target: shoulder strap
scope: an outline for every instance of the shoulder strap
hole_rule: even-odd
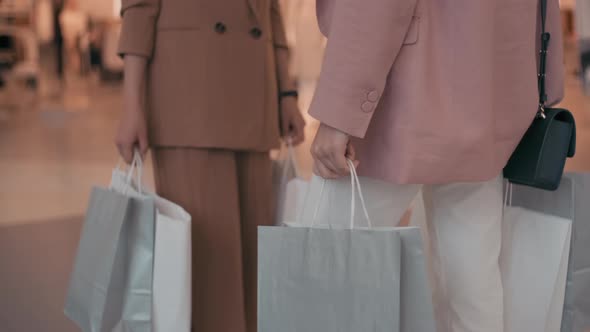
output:
[[[551,36],[546,30],[547,12],[547,0],[540,0],[539,8],[540,6],[541,26],[541,45],[539,61],[538,85],[539,93],[539,104],[541,108],[544,108],[545,104],[547,101],[546,86],[545,82],[546,78],[546,73],[547,55],[548,51],[549,43]]]

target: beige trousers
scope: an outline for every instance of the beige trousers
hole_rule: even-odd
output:
[[[193,272],[192,309],[193,331],[204,332],[256,332],[257,306],[257,226],[272,224],[272,197],[271,164],[268,152],[243,152],[215,149],[173,148],[157,148],[153,150],[155,178],[158,194],[184,207],[192,216],[192,248]]]

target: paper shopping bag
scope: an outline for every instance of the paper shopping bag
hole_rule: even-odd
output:
[[[388,182],[365,177],[358,177],[359,186],[362,190],[363,202],[371,221],[372,229],[392,229],[400,234],[402,247],[401,256],[401,331],[435,331],[435,324],[432,294],[427,267],[426,246],[421,229],[417,227],[393,227],[401,221],[391,217],[407,208],[410,202],[399,199],[399,187]],[[302,221],[305,225],[310,226],[315,213],[317,219],[323,224],[343,228],[350,227],[350,212],[351,197],[353,189],[348,179],[333,180],[325,183],[322,190],[323,180],[317,177],[313,177],[306,198],[306,202],[301,213]],[[364,209],[354,209],[354,221],[366,219]],[[318,206],[315,202],[322,202]]]
[[[282,225],[286,222],[292,222],[296,220],[297,216],[297,211],[301,210],[307,192],[308,182],[302,177],[298,167],[294,149],[291,145],[287,144],[285,148],[281,149],[277,158],[273,160],[273,181],[276,200],[275,211],[275,225]]]
[[[504,213],[502,250],[500,262],[504,289],[504,316],[506,332],[535,331],[555,332],[560,330],[562,319],[572,226],[571,211],[572,187],[570,181],[562,181],[560,188],[554,192],[516,185],[511,191],[511,206],[507,206]]]
[[[435,331],[432,305],[420,232],[417,228],[367,228],[353,227],[358,219],[354,209],[355,201],[350,202],[351,192],[355,191],[354,184],[349,187],[339,181],[325,181],[314,177],[308,195],[307,203],[301,215],[320,219],[318,225],[305,219],[286,228],[274,227],[260,227],[259,232],[259,325],[263,331]],[[330,218],[326,218],[326,208],[315,205],[315,201],[330,205],[329,211],[339,212],[349,210],[346,220],[336,220],[330,213]],[[364,216],[367,220],[370,213],[361,193]],[[358,187],[366,185],[355,176]]]
[[[399,234],[394,231],[386,231],[319,229],[287,227],[259,227],[259,332],[305,332],[312,331],[335,332],[353,332],[364,331],[387,332],[399,330],[400,299],[400,260],[401,242]]]
[[[191,216],[181,207],[167,200],[144,188],[139,193],[140,184],[135,179],[127,190],[132,195],[140,197],[149,197],[154,200],[156,209],[156,226],[153,271],[152,327],[154,332],[190,332],[191,318]],[[117,183],[125,184],[127,175],[118,169],[113,172],[113,177]]]
[[[152,267],[153,261],[155,209],[153,200],[131,197],[109,189],[95,188],[92,192],[70,281],[65,308],[66,315],[71,319],[85,332],[101,332],[122,331],[123,327],[130,331],[148,332],[151,328]]]
[[[189,214],[177,205],[162,198],[155,197],[157,212],[154,269],[153,300],[153,332],[166,332],[170,331],[181,332],[189,332],[191,324],[191,251],[191,218]]]
[[[513,200],[514,204],[556,215],[572,220],[572,232],[563,315],[561,326],[561,332],[586,332],[590,330],[590,257],[588,253],[590,249],[590,207],[587,202],[590,195],[590,175],[582,173],[567,173],[563,179],[557,195],[550,192],[537,191],[526,187],[515,187],[513,191],[514,195]]]
[[[282,203],[279,204],[280,212],[277,216],[277,225],[283,225],[288,223],[295,222],[298,218],[298,213],[303,207],[310,182],[300,177],[296,177],[289,181],[286,186],[282,196],[279,196]]]
[[[564,212],[573,211],[573,216],[572,241],[569,260],[564,311],[561,332],[590,332],[590,212],[590,174],[586,173],[567,173],[563,181],[571,181],[573,189],[573,205],[569,208],[564,205]]]
[[[313,177],[307,186],[307,194],[303,196],[305,200],[298,208],[300,214],[298,222],[310,223],[315,213],[322,224],[340,225],[345,228],[350,218],[351,186],[347,178],[329,181],[322,189],[322,179],[318,177]],[[392,217],[400,214],[399,211],[405,211],[411,204],[411,198],[400,198],[407,195],[400,195],[400,186],[386,181],[365,177],[359,177],[359,181],[363,194],[366,207],[369,212],[372,225],[376,227],[396,227],[400,222],[399,217]],[[362,223],[365,218],[363,209],[356,209],[354,218]],[[321,202],[316,212],[316,204],[321,198]]]
[[[406,227],[404,228],[395,228],[402,238],[401,265],[401,294],[400,331],[405,332],[417,331],[432,332],[436,332],[436,325],[433,302],[432,291],[431,291],[424,244],[420,228],[414,227]]]
[[[391,217],[407,207],[410,203],[399,199],[399,187],[388,182],[365,177],[358,177],[359,186],[362,190],[363,201],[370,219],[373,229],[391,229],[399,233],[401,238],[401,311],[400,315],[401,331],[435,331],[435,324],[433,304],[425,251],[426,244],[423,240],[423,236],[419,227],[393,227],[400,222]],[[322,189],[323,180],[315,176],[310,183],[305,205],[301,214],[302,220],[309,227],[315,213],[317,219],[324,225],[328,224],[337,227],[346,228],[349,222],[352,187],[348,179],[333,180],[326,183]],[[364,209],[355,209],[354,220],[365,220]],[[319,200],[322,204],[316,205]]]

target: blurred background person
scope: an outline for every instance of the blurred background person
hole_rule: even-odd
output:
[[[89,22],[87,14],[79,8],[78,0],[65,0],[63,9],[59,15],[59,22],[61,34],[63,38],[63,46],[62,58],[65,52],[66,65],[66,71],[74,73],[80,73],[81,67],[81,41],[88,31]],[[58,70],[63,71],[63,68],[58,68]]]
[[[53,13],[54,25],[53,42],[55,49],[56,76],[60,82],[63,78],[64,74],[64,63],[63,65],[64,55],[63,57],[64,46],[62,30],[60,21],[60,17],[64,6],[64,0],[53,0]]]
[[[201,332],[256,332],[257,226],[273,224],[270,149],[278,147],[280,134],[297,145],[303,141],[304,122],[298,108],[296,87],[288,72],[288,47],[282,22],[278,0],[198,1],[122,0],[123,24],[119,49],[125,60],[124,109],[116,141],[121,155],[127,162],[131,162],[134,149],[139,149],[143,155],[151,146],[157,190],[160,195],[183,206],[192,216],[193,264],[193,330]]]

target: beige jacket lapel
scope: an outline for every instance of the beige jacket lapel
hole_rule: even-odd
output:
[[[260,7],[260,2],[264,0],[245,0],[247,1],[251,11],[257,21],[261,21],[260,20],[261,15],[259,5]]]

